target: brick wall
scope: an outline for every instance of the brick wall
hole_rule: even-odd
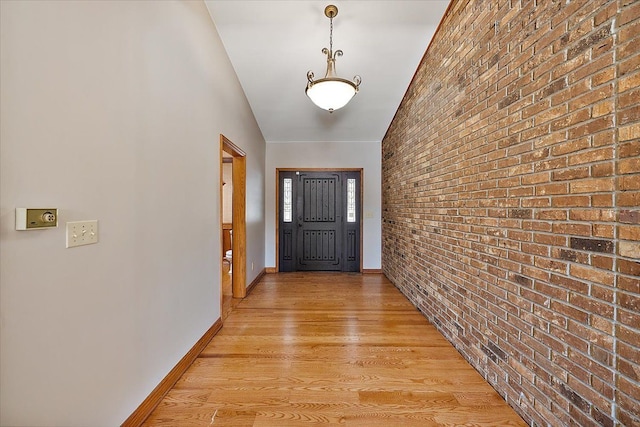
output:
[[[454,0],[422,62],[383,142],[383,271],[523,417],[530,425],[635,426],[640,424],[640,1]]]

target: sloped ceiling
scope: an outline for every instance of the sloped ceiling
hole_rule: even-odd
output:
[[[275,142],[381,141],[392,119],[421,59],[449,4],[449,0],[369,1],[310,1],[296,0],[282,1],[206,0],[206,4],[223,42],[266,141]],[[344,55],[336,60],[337,76],[351,80],[355,74],[362,76],[360,91],[347,106],[332,113],[322,110],[314,105],[305,94],[307,71],[312,70],[317,78],[324,76],[327,60],[321,49],[329,46],[329,20],[324,14],[324,7],[334,3],[340,10],[334,21],[333,47],[344,51]]]

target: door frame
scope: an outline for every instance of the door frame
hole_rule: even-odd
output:
[[[232,290],[233,298],[244,298],[246,294],[246,153],[222,134],[220,134],[220,217],[219,229],[222,233],[223,221],[222,190],[223,182],[223,152],[232,156],[232,228],[233,232],[232,245]],[[223,240],[221,237],[220,242],[221,256],[223,253]],[[222,287],[222,268],[220,268],[220,283]],[[222,305],[222,291],[220,297]],[[222,256],[219,261],[222,262]]]
[[[275,203],[275,264],[275,272],[279,272],[280,248],[280,231],[279,218],[280,196],[279,192],[280,186],[280,172],[294,172],[298,171],[303,172],[359,172],[360,176],[360,210],[359,214],[360,218],[359,224],[360,228],[359,233],[360,237],[359,252],[359,272],[363,273],[363,241],[364,197],[364,168],[276,168]]]

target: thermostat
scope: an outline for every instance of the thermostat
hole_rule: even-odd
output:
[[[32,208],[16,208],[16,230],[28,230],[48,228],[53,228],[57,227],[58,221],[58,217],[57,208],[46,208],[42,209],[40,208],[36,209]]]

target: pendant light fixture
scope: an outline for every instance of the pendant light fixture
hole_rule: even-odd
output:
[[[343,52],[340,50],[333,51],[333,18],[337,16],[338,12],[338,8],[333,5],[329,5],[325,8],[324,13],[330,20],[330,49],[323,48],[322,52],[327,55],[327,68],[325,77],[314,81],[314,73],[309,70],[307,74],[308,82],[305,91],[307,95],[315,105],[323,109],[327,110],[331,113],[336,110],[345,106],[358,91],[361,81],[361,77],[356,75],[352,81],[337,77],[335,71],[335,64],[336,58],[342,56]]]

